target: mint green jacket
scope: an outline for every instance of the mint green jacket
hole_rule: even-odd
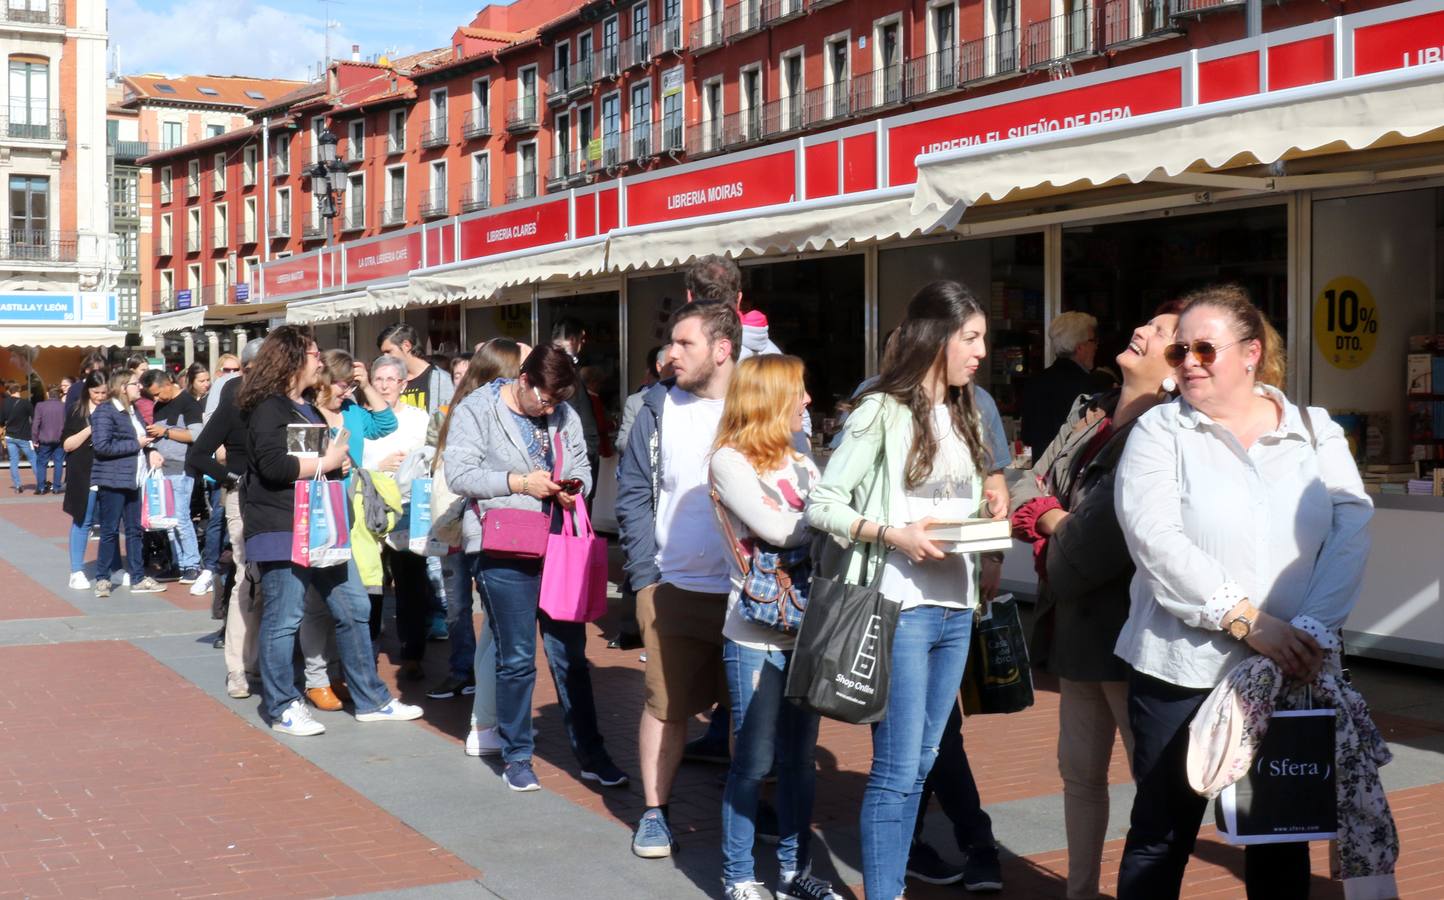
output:
[[[859,518],[895,527],[906,527],[905,510],[894,514],[894,500],[902,495],[907,459],[913,436],[912,412],[892,397],[875,393],[866,395],[847,419],[843,440],[828,462],[821,481],[809,495],[806,512],[808,524],[839,539],[839,543],[848,544],[853,526]],[[870,557],[871,563],[863,572],[867,545],[858,543],[850,550],[846,578],[852,584],[864,583],[874,576],[883,559],[883,553],[873,552]]]

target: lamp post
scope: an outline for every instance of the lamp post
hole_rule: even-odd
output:
[[[338,214],[348,186],[347,164],[338,158],[337,149],[338,138],[327,128],[318,136],[319,160],[306,171],[311,179],[312,194],[315,198],[319,213],[325,221],[326,245],[331,246],[334,242],[334,219]]]

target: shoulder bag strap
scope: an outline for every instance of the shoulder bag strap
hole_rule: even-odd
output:
[[[709,492],[714,508],[722,527],[731,553],[740,572],[744,577],[750,573],[750,559],[743,554],[733,526],[731,520],[731,516],[721,499],[709,472]]]

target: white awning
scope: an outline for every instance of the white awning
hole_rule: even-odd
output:
[[[288,324],[318,324],[350,320],[354,317],[376,313],[386,308],[380,305],[377,295],[387,293],[383,288],[376,291],[364,291],[338,296],[330,296],[314,299],[286,303],[285,317]],[[404,292],[405,288],[396,288],[391,290]]]
[[[103,326],[65,325],[7,325],[0,328],[0,346],[23,346],[45,348],[73,347],[82,348],[104,348],[125,346],[128,331],[122,329]]]
[[[139,329],[144,344],[153,344],[156,338],[166,334],[195,329],[202,325],[205,314],[205,306],[196,307],[149,315],[142,318]]]
[[[607,268],[607,240],[599,237],[572,242],[549,250],[517,252],[452,264],[411,275],[408,305],[446,304],[466,300],[487,300],[504,288],[525,284],[571,280],[601,273]]]
[[[650,225],[613,231],[608,245],[608,267],[621,273],[631,270],[682,265],[701,255],[718,254],[739,258],[776,253],[826,250],[909,235],[927,230],[931,223],[910,214],[911,186],[875,192],[866,201],[847,196],[824,198],[691,220],[673,225]]]
[[[911,211],[925,221],[941,216],[954,225],[965,209],[986,199],[997,202],[1026,191],[1029,198],[1118,182],[1160,181],[1209,185],[1212,177],[1220,187],[1244,187],[1247,180],[1272,191],[1289,188],[1288,179],[1237,179],[1237,184],[1215,173],[1224,167],[1273,163],[1280,160],[1402,143],[1444,129],[1444,64],[1434,64],[1301,87],[1012,140],[1004,144],[974,146],[917,157],[919,176]]]

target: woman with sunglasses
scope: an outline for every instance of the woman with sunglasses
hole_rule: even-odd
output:
[[[516,379],[498,379],[476,389],[453,408],[442,455],[449,489],[474,500],[463,519],[465,559],[477,584],[496,647],[496,693],[498,728],[504,762],[503,781],[512,791],[537,791],[540,787],[533,769],[532,695],[535,681],[535,638],[539,627],[572,747],[583,778],[607,786],[624,786],[629,778],[610,759],[599,731],[582,623],[556,621],[538,610],[542,560],[490,555],[482,548],[482,521],[488,510],[523,510],[555,517],[556,507],[570,511],[592,482],[580,418],[569,402],[577,383],[573,364],[565,352],[549,344],[537,347],[526,358]]]
[[[362,722],[401,721],[419,718],[421,710],[393,699],[377,675],[368,627],[370,603],[352,564],[315,567],[299,566],[291,561],[294,515],[295,481],[345,476],[350,467],[346,440],[339,436],[319,457],[305,458],[288,452],[287,430],[289,425],[324,425],[324,417],[305,397],[314,386],[323,363],[308,328],[286,325],[268,333],[237,394],[237,406],[246,418],[248,460],[242,503],[245,560],[258,569],[262,603],[259,649],[263,706],[274,730],[294,736],[316,735],[326,731],[304,705],[295,687],[294,651],[306,593],[313,589],[326,603],[335,622],[337,652],[356,710],[356,719]]]
[[[1059,678],[1058,766],[1063,783],[1064,821],[1068,854],[1066,897],[1075,900],[1098,897],[1102,853],[1109,817],[1109,764],[1117,732],[1130,752],[1133,744],[1127,713],[1127,668],[1112,651],[1129,609],[1129,585],[1135,569],[1117,522],[1114,500],[1117,465],[1140,415],[1170,398],[1163,386],[1174,370],[1164,359],[1165,349],[1172,343],[1181,305],[1175,300],[1162,306],[1151,320],[1135,329],[1124,351],[1115,358],[1123,377],[1121,388],[1077,399],[1059,432],[1012,491],[1012,520],[1015,537],[1033,544],[1040,589],[1030,650],[1034,662]]]
[[[1155,408],[1138,419],[1119,466],[1116,498],[1121,529],[1136,565],[1129,615],[1114,650],[1131,668],[1128,693],[1136,795],[1118,881],[1120,900],[1176,898],[1208,801],[1192,791],[1186,777],[1187,726],[1207,695],[1237,663],[1256,653],[1269,657],[1292,680],[1311,680],[1340,642],[1339,631],[1357,599],[1369,550],[1368,523],[1373,513],[1342,429],[1320,408],[1301,410],[1282,394],[1286,368],[1281,339],[1241,287],[1216,285],[1185,296],[1175,341],[1164,352],[1181,390],[1180,401]],[[1307,897],[1310,867],[1306,842],[1250,845],[1245,852],[1245,880],[1249,898]]]
[[[120,368],[109,377],[109,400],[97,406],[91,413],[91,442],[95,454],[89,481],[96,487],[96,520],[100,527],[100,540],[94,589],[96,597],[109,597],[112,589],[111,574],[121,569],[119,534],[125,530],[126,566],[131,593],[155,593],[165,589],[155,579],[144,574],[143,564],[140,490],[148,470],[146,452],[153,443],[139,417],[136,404],[141,392],[139,373]],[[154,463],[159,463],[158,454],[152,454]]]

